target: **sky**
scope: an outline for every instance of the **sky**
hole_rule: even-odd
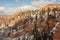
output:
[[[60,0],[0,0],[0,15],[10,15],[15,13],[19,11],[28,10],[34,10],[42,7],[48,4],[59,4]]]

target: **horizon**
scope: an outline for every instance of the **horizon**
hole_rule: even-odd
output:
[[[35,10],[40,8],[46,5],[51,4],[59,4],[59,2],[60,0],[0,0],[0,15],[11,15],[19,11],[30,10]]]

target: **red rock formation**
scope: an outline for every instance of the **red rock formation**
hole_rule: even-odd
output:
[[[16,18],[17,18],[17,16],[20,16],[20,17],[23,16],[23,14],[29,14],[29,13],[33,13],[33,11],[35,11],[35,10],[26,10],[26,11],[21,11],[14,14],[13,15],[8,15],[8,16],[0,16],[0,24],[6,23],[5,22],[9,21],[9,23],[11,23],[12,19],[14,22],[12,22],[13,24],[15,24],[14,22],[16,22]],[[37,10],[36,10],[37,12],[41,12],[42,10],[45,10],[45,11],[48,10],[48,6],[50,9],[56,8],[57,7],[57,8],[60,8],[60,4],[49,4]],[[24,17],[20,18],[17,22],[20,21],[20,19],[22,19]],[[14,19],[14,20],[13,19]]]

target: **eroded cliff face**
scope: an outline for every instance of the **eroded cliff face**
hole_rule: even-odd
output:
[[[21,11],[16,13],[12,15],[4,16],[0,16],[0,26],[6,26],[6,24],[9,24],[14,25],[15,23],[19,23],[19,21],[26,19],[26,15],[27,17],[29,13],[29,15],[32,14],[37,13],[38,14],[43,10],[47,11],[49,7],[52,11],[53,8],[60,8],[60,4],[49,4],[39,9],[35,10],[31,10]]]

